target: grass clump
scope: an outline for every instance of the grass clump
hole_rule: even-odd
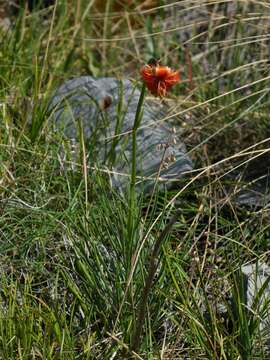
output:
[[[268,32],[269,5],[262,1],[243,2],[153,1],[149,9],[140,1],[131,6],[110,0],[104,9],[99,1],[59,1],[47,8],[38,7],[31,12],[25,6],[12,18],[10,29],[0,29],[1,48],[0,56],[0,238],[1,279],[0,296],[0,359],[119,359],[123,358],[156,359],[269,359],[268,333],[269,325],[262,327],[261,322],[268,310],[268,298],[263,300],[263,291],[258,290],[251,307],[247,304],[241,267],[246,263],[267,262],[269,244],[268,205],[266,200],[258,207],[246,207],[236,202],[234,192],[247,182],[234,176],[239,170],[253,172],[253,160],[268,162],[269,142],[268,110],[269,102],[269,59]],[[75,163],[69,143],[62,132],[54,130],[47,110],[50,94],[67,79],[82,75],[138,78],[138,66],[153,56],[160,57],[163,64],[182,64],[182,81],[172,93],[172,99],[167,101],[170,113],[178,115],[175,126],[185,143],[196,168],[183,183],[163,193],[157,191],[150,197],[139,198],[132,204],[137,207],[130,215],[132,222],[132,237],[128,230],[127,215],[129,211],[128,200],[111,188],[107,177],[85,161],[85,143],[91,149],[85,138],[77,143],[80,156]],[[192,59],[192,85],[188,73],[187,53]],[[60,156],[63,148],[67,149],[65,160]]]

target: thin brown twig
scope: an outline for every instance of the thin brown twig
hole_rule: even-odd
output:
[[[188,46],[184,46],[185,50],[185,55],[187,67],[187,75],[189,83],[189,91],[192,91],[194,89],[193,78],[193,73],[192,60]]]

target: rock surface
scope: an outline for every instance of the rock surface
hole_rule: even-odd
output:
[[[230,193],[233,194],[233,198],[235,202],[239,205],[243,206],[256,207],[264,207],[269,205],[270,199],[270,156],[267,152],[266,154],[262,155],[251,160],[240,168],[240,171],[238,170],[232,174],[231,179],[234,184],[230,189]]]
[[[256,297],[259,292],[259,299],[257,303],[256,310],[255,314],[260,318],[260,328],[262,329],[270,326],[270,312],[269,308],[270,292],[270,285],[269,281],[270,273],[270,269],[268,265],[261,262],[244,265],[241,269],[246,278],[246,304],[248,308],[254,311],[253,305],[256,301]]]
[[[105,167],[114,171],[111,180],[114,187],[123,189],[128,183],[131,165],[132,140],[131,133],[140,92],[130,80],[118,80],[114,78],[95,78],[88,76],[84,76],[67,81],[55,92],[49,105],[49,112],[57,129],[62,128],[66,136],[71,139],[78,139],[80,123],[83,130],[84,138],[89,140],[89,163]],[[158,176],[160,182],[170,186],[182,177],[184,173],[192,170],[192,162],[186,154],[184,145],[180,140],[170,120],[164,120],[168,114],[166,105],[158,99],[157,101],[145,99],[143,116],[140,127],[137,133],[137,167],[138,185],[142,185],[141,189],[146,191],[152,188]]]

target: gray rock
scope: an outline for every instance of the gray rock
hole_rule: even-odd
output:
[[[78,140],[78,123],[81,122],[85,139],[88,139],[89,147],[89,161],[113,171],[111,179],[113,187],[124,189],[128,183],[131,165],[132,141],[131,134],[140,92],[130,80],[123,81],[112,78],[96,78],[85,76],[67,81],[55,92],[49,105],[49,111],[57,130],[62,129],[68,138]],[[137,186],[142,185],[142,190],[146,191],[152,188],[158,176],[161,183],[171,186],[173,182],[179,180],[184,173],[192,169],[192,162],[185,152],[185,147],[175,132],[171,121],[162,121],[168,114],[166,105],[158,99],[156,101],[145,99],[143,115],[140,128],[137,133],[137,175],[142,177]]]
[[[239,205],[243,205],[251,207],[264,207],[269,205],[270,197],[270,157],[268,153],[253,159],[243,166],[237,171],[232,174],[231,179],[235,185],[230,187],[230,194],[232,192],[234,201]]]
[[[246,305],[248,309],[252,309],[252,313],[260,318],[260,328],[263,329],[267,327],[269,328],[270,322],[270,284],[269,280],[270,274],[270,269],[268,265],[264,263],[259,262],[257,263],[250,264],[242,266],[241,270],[245,276],[246,284]],[[258,301],[255,301],[257,296],[258,296]],[[253,307],[256,302],[256,308]]]

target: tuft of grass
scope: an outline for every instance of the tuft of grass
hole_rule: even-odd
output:
[[[247,185],[231,176],[244,169],[251,168],[254,160],[267,162],[269,150],[269,7],[267,1],[168,1],[136,2],[132,5],[111,0],[104,9],[99,1],[67,1],[57,0],[54,5],[43,9],[39,7],[30,12],[24,6],[12,19],[10,29],[0,28],[0,239],[1,286],[0,291],[0,359],[112,359],[128,357],[138,359],[269,359],[268,326],[261,328],[261,319],[269,312],[269,300],[263,295],[269,280],[258,290],[251,307],[247,306],[241,265],[249,262],[268,261],[269,237],[269,211],[267,201],[259,207],[250,208],[236,204],[233,191]],[[86,140],[79,123],[76,150],[80,156],[74,161],[72,142],[60,130],[55,131],[47,109],[50,97],[58,86],[70,78],[83,75],[138,79],[138,66],[154,56],[160,58],[162,63],[181,68],[182,81],[167,100],[168,112],[164,121],[173,121],[177,134],[184,141],[195,168],[188,178],[173,188],[162,193],[157,189],[148,197],[140,197],[133,203],[132,236],[128,236],[127,216],[129,209],[128,199],[110,187],[109,176],[93,166],[91,155],[97,152],[97,142]],[[124,109],[120,101],[118,108],[117,134],[123,117]],[[192,60],[193,87],[190,83],[190,65],[187,60],[187,52]],[[112,143],[111,162],[117,161]]]

